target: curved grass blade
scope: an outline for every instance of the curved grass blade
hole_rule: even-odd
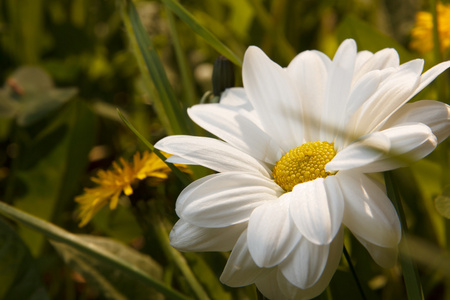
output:
[[[190,26],[192,30],[200,36],[209,44],[214,48],[221,54],[226,57],[235,64],[242,67],[242,59],[238,57],[235,53],[226,46],[214,35],[208,30],[200,24],[198,22],[193,15],[188,12],[184,7],[174,0],[161,0],[166,6],[168,8],[189,26]]]
[[[187,134],[191,133],[192,125],[189,120],[186,113],[183,109],[181,103],[177,100],[174,92],[165,72],[163,65],[153,44],[141,22],[135,7],[132,1],[125,1],[121,6],[121,13],[125,28],[130,41],[130,45],[133,49],[143,76],[145,81],[145,85],[153,97],[153,101],[158,111],[163,114],[160,118],[169,134]],[[157,95],[152,91],[156,89]]]
[[[93,244],[87,243],[75,235],[63,229],[43,220],[19,210],[0,201],[0,213],[4,216],[19,222],[43,234],[52,240],[68,245],[81,252],[89,255],[98,260],[110,265],[112,267],[123,272],[133,278],[152,287],[170,299],[187,300],[189,298],[181,294],[158,280],[156,280],[140,269],[128,263],[117,256],[98,247]]]

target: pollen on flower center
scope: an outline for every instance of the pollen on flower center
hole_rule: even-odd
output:
[[[313,180],[320,177],[324,178],[332,174],[324,170],[326,164],[332,160],[336,154],[334,147],[334,143],[315,141],[317,142],[308,142],[287,152],[276,164],[273,170],[272,174],[276,183],[285,190],[289,192],[292,191],[293,187],[297,184]]]

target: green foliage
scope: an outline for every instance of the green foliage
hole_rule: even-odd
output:
[[[135,280],[131,277],[121,272],[117,272],[115,267],[105,262],[73,248],[64,243],[56,242],[51,242],[67,264],[76,270],[103,294],[106,298],[113,299],[164,299],[162,294],[158,293],[148,285]],[[85,243],[93,245],[122,259],[135,268],[140,269],[149,274],[154,278],[160,280],[162,276],[162,269],[160,265],[148,256],[144,255],[133,249],[125,245],[107,238],[87,235],[81,235],[77,237]]]
[[[0,286],[0,299],[45,300],[49,298],[41,281],[40,275],[34,259],[31,255],[27,247],[13,228],[4,221],[4,219],[0,218],[0,282],[3,282]]]
[[[167,134],[206,134],[187,117],[186,109],[200,102],[199,95],[208,95],[212,89],[212,66],[218,55],[223,55],[235,64],[236,86],[242,85],[240,69],[244,52],[249,45],[257,45],[283,67],[299,52],[308,49],[317,49],[332,55],[341,40],[355,38],[359,50],[377,51],[387,47],[396,48],[403,63],[420,55],[408,50],[409,32],[414,17],[398,17],[397,12],[388,10],[381,2],[360,1],[228,0],[207,1],[81,0],[0,0],[0,80],[3,84],[0,94],[0,213],[18,224],[13,228],[0,218],[0,299],[73,299],[186,299],[190,297],[202,299],[256,299],[255,286],[233,289],[220,284],[219,277],[228,256],[217,253],[181,253],[169,246],[168,233],[177,218],[174,211],[175,198],[192,179],[171,164],[172,172],[165,183],[154,185],[150,179],[132,183],[133,195],[121,197],[116,211],[105,206],[86,227],[78,228],[78,209],[73,197],[96,184],[89,180],[99,169],[106,170],[121,157],[129,162],[135,151],[154,150],[153,143]],[[380,269],[357,239],[348,237],[345,243],[367,299],[397,299],[421,297],[418,281],[422,283],[425,299],[450,299],[449,267],[450,237],[449,143],[444,141],[433,154],[407,168],[395,171],[387,182],[391,196],[404,208],[406,234],[401,249],[402,260],[391,270]],[[348,263],[343,260],[329,287],[318,299],[361,299]],[[447,75],[443,74],[436,85],[424,90],[418,98],[448,100]],[[426,53],[426,66],[440,62],[443,52]],[[193,178],[204,176],[208,171],[193,167]],[[87,281],[84,285],[77,278]]]

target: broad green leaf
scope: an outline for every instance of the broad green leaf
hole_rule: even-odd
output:
[[[163,124],[169,134],[187,134],[191,132],[193,126],[188,118],[185,110],[177,99],[168,79],[162,62],[153,44],[141,22],[140,18],[132,1],[124,1],[125,3],[121,5],[121,11],[122,17],[131,46],[133,50],[145,82],[145,86],[152,97],[152,100]]]
[[[181,4],[174,0],[163,0],[163,3],[175,14],[189,26],[191,27],[191,29],[201,37],[221,54],[237,65],[242,67],[242,60],[233,52],[226,46],[215,37],[209,30],[204,27],[195,19],[193,15],[188,12]]]
[[[447,186],[443,191],[441,195],[440,195],[435,199],[435,203],[436,209],[440,215],[441,214],[444,218],[450,219],[450,186]]]
[[[35,262],[28,249],[15,231],[0,217],[0,299],[44,300],[49,299],[44,287],[40,279],[40,275],[36,267]]]
[[[138,281],[123,272],[118,272],[109,264],[95,258],[71,247],[66,244],[58,242],[51,242],[63,258],[65,262],[82,275],[88,282],[101,291],[101,294],[111,299],[163,299],[163,295],[158,293],[149,286]],[[78,238],[87,244],[94,245],[122,259],[131,265],[146,272],[154,278],[160,280],[162,277],[162,269],[160,265],[150,257],[139,252],[123,244],[108,238],[86,235],[77,235]]]
[[[382,33],[369,24],[361,20],[357,16],[348,15],[340,23],[337,30],[337,35],[340,42],[348,38],[353,38],[357,43],[359,51],[364,50],[368,50],[372,52],[378,51],[384,48],[394,48],[399,54],[402,61],[408,61],[417,58],[399,43],[390,37]]]
[[[16,117],[17,123],[21,126],[28,126],[33,124],[42,119],[52,112],[59,108],[77,93],[77,89],[73,88],[69,88],[59,89],[54,87],[53,82],[49,75],[43,70],[37,67],[21,67],[12,74],[6,82],[4,87],[0,92],[0,116],[9,118]]]
[[[19,222],[26,226],[43,234],[48,238],[57,242],[63,243],[84,254],[88,255],[104,264],[109,264],[113,270],[123,272],[135,280],[152,287],[166,296],[167,298],[177,300],[186,300],[187,298],[160,281],[154,278],[144,270],[126,261],[122,258],[115,254],[91,243],[86,243],[86,241],[71,233],[53,224],[17,209],[0,201],[0,214]]]
[[[82,101],[71,103],[44,128],[36,133],[30,140],[20,139],[21,151],[14,164],[12,175],[10,198],[18,208],[32,213],[46,220],[52,220],[55,214],[68,201],[72,201],[73,194],[78,185],[78,180],[88,161],[88,154],[93,144],[95,132],[95,116]],[[39,253],[43,244],[43,237],[25,227],[21,226],[19,232],[35,256]],[[26,134],[22,131],[21,136]]]

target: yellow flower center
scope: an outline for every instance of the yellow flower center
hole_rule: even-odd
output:
[[[325,165],[333,159],[336,154],[334,147],[334,143],[322,142],[317,141],[315,142],[308,142],[287,152],[276,164],[273,170],[272,174],[276,183],[285,190],[289,192],[292,191],[293,187],[297,184],[313,180],[320,177],[324,178],[332,174],[324,170]]]

